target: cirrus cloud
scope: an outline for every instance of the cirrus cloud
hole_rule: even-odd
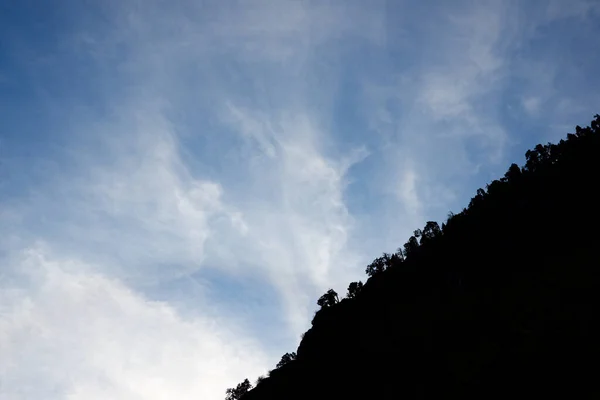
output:
[[[349,280],[364,279],[363,266],[380,253],[398,248],[416,227],[465,205],[477,186],[482,186],[538,141],[553,140],[597,112],[598,94],[587,89],[595,84],[600,59],[589,52],[599,37],[595,23],[599,11],[594,2],[579,0],[566,8],[558,0],[527,5],[500,1],[417,4],[351,1],[315,2],[183,1],[172,3],[158,1],[44,4],[34,11],[15,3],[0,18],[0,34],[8,39],[0,66],[0,118],[0,234],[0,396],[15,399],[173,398],[222,399],[225,388],[267,371],[284,351],[292,351],[309,323],[316,297],[331,286],[343,293]]]

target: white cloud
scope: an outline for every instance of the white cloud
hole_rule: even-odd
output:
[[[538,97],[533,96],[535,97],[527,97],[523,99],[522,100],[522,105],[526,112],[532,115],[536,115],[540,110],[541,103],[541,99]]]
[[[402,199],[404,204],[407,209],[408,214],[414,216],[415,219],[421,219],[422,214],[423,204],[417,193],[417,180],[418,178],[415,171],[410,167],[405,166],[402,173],[403,177],[400,183],[399,192],[398,196]]]
[[[265,362],[258,345],[228,332],[235,317],[228,314],[218,321],[199,303],[196,318],[179,316],[172,307],[147,300],[132,288],[148,288],[210,267],[242,279],[249,274],[266,278],[280,295],[287,324],[279,335],[288,338],[291,351],[301,332],[306,330],[317,295],[330,286],[345,285],[356,273],[358,255],[347,247],[353,223],[343,202],[346,170],[367,155],[363,147],[338,157],[326,156],[324,146],[327,109],[317,112],[308,105],[312,95],[295,82],[269,92],[282,101],[274,109],[247,108],[237,105],[249,103],[215,69],[201,69],[188,85],[208,89],[197,97],[176,78],[186,65],[240,46],[249,46],[235,61],[275,62],[291,47],[298,70],[309,72],[308,57],[296,46],[303,36],[292,27],[298,24],[305,33],[312,29],[310,48],[352,27],[347,20],[340,19],[347,26],[314,24],[309,20],[296,21],[294,13],[281,12],[265,26],[263,13],[233,13],[221,29],[233,29],[227,32],[187,24],[188,15],[180,20],[182,35],[162,36],[171,24],[154,26],[147,9],[131,11],[127,5],[117,11],[116,28],[101,38],[97,31],[79,45],[88,47],[93,60],[103,66],[113,57],[118,44],[130,49],[116,75],[128,84],[99,90],[97,101],[106,105],[103,114],[92,108],[72,115],[63,128],[71,134],[68,150],[72,167],[59,176],[48,172],[33,196],[10,208],[3,208],[3,215],[26,216],[13,227],[17,233],[16,243],[2,244],[10,254],[40,238],[46,242],[50,257],[35,255],[2,268],[11,272],[30,267],[32,282],[6,299],[3,346],[11,348],[10,370],[3,370],[4,392],[24,399],[41,394],[62,398],[131,398],[220,398],[224,389],[243,377],[257,376]],[[201,158],[206,153],[183,147],[182,136],[172,110],[193,114],[196,106],[186,103],[190,98],[199,98],[203,113],[222,109],[228,123],[263,152],[246,152],[236,163],[244,183],[226,180],[227,169],[209,177],[208,171],[187,165],[182,156],[185,151]],[[191,138],[204,136],[213,144],[227,131],[221,126],[212,126],[213,131],[188,133]],[[203,40],[192,43],[202,33],[209,33],[214,42]],[[64,366],[63,370],[51,371],[51,364]],[[29,348],[28,359],[16,356]]]
[[[0,397],[17,400],[37,398],[94,399],[146,399],[191,398],[216,399],[224,395],[224,388],[232,386],[246,376],[264,373],[267,367],[266,359],[257,343],[246,337],[231,323],[209,313],[193,319],[183,319],[167,304],[148,300],[133,292],[119,281],[93,271],[94,267],[69,259],[57,259],[36,247],[11,260],[11,269],[23,271],[28,277],[21,277],[18,285],[2,285],[0,292],[2,315],[0,322],[0,350],[2,357],[0,372]]]
[[[268,158],[252,164],[244,192],[239,194],[243,199],[233,199],[244,203],[238,207],[243,211],[247,233],[243,238],[219,235],[218,242],[237,256],[232,262],[237,265],[242,262],[253,263],[255,268],[263,270],[279,290],[286,304],[286,315],[296,336],[307,327],[307,320],[310,316],[311,304],[316,295],[331,285],[343,285],[357,274],[346,269],[355,264],[358,256],[347,248],[348,236],[352,233],[353,221],[344,203],[343,195],[346,183],[344,176],[348,169],[366,156],[366,150],[360,148],[338,161],[331,160],[322,155],[319,149],[319,139],[323,134],[307,114],[284,112],[267,115],[258,111],[253,112],[229,105],[230,120],[235,130],[244,135],[248,134],[264,148],[263,142],[269,143]]]
[[[476,172],[480,163],[497,163],[502,159],[507,143],[507,136],[497,111],[496,98],[499,89],[506,82],[506,41],[515,34],[515,27],[508,23],[511,19],[511,8],[501,3],[475,5],[463,3],[449,10],[443,9],[429,12],[426,17],[431,27],[431,38],[424,43],[426,50],[415,53],[417,67],[408,71],[407,75],[396,75],[379,83],[376,78],[370,77],[363,82],[365,97],[366,116],[370,119],[370,125],[386,138],[387,145],[382,148],[385,162],[383,168],[388,171],[399,202],[407,210],[402,219],[419,225],[423,218],[443,217],[461,189],[456,183],[463,182]]]
[[[243,235],[246,229],[241,212],[224,204],[222,184],[212,180],[194,176],[181,159],[176,131],[161,108],[141,100],[133,105],[122,105],[119,116],[99,124],[93,122],[87,136],[72,146],[76,168],[68,176],[51,176],[45,187],[37,189],[46,191],[44,196],[30,199],[19,206],[19,212],[44,217],[50,236],[46,239],[55,249],[109,265],[110,273],[119,277],[149,284],[187,274],[199,269],[205,258],[205,245],[216,225],[234,235]],[[59,219],[48,212],[53,208],[63,210]],[[76,125],[75,131],[85,127]]]
[[[247,114],[243,112],[232,104],[227,104],[228,114],[225,118],[233,120],[234,126],[239,127],[241,133],[257,142],[262,152],[272,158],[276,156],[276,145],[274,142],[274,132],[272,127],[263,125],[265,122],[262,123],[254,119],[249,118]]]

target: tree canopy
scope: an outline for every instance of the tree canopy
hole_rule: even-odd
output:
[[[349,298],[356,298],[359,294],[362,289],[363,285],[362,281],[357,281],[359,282],[352,282],[350,283],[348,288],[346,297]]]
[[[288,364],[296,358],[296,353],[294,352],[290,352],[292,353],[286,353],[282,356],[281,360],[277,363],[276,368],[280,368]]]
[[[317,304],[318,305],[323,308],[331,307],[335,305],[339,300],[338,295],[333,289],[329,289],[327,292],[318,299]]]
[[[239,384],[234,388],[230,388],[226,390],[226,400],[240,400],[247,393],[248,393],[252,386],[248,379],[245,379],[244,381]]]

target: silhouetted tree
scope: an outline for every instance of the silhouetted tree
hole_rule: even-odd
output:
[[[403,253],[405,257],[409,257],[410,255],[415,253],[418,249],[419,247],[419,243],[416,237],[415,236],[411,236],[408,241],[408,242],[404,244],[404,249]]]
[[[281,360],[277,363],[276,368],[280,368],[283,366],[296,359],[296,353],[294,352],[290,353],[286,353],[282,356]]]
[[[403,262],[404,260],[404,256],[402,247],[398,247],[395,254],[397,260],[400,262]]]
[[[365,271],[368,276],[373,276],[384,271],[386,267],[386,260],[382,257],[378,257],[380,258],[375,259],[372,263],[367,266]]]
[[[503,180],[506,181],[512,182],[516,181],[520,178],[521,174],[521,170],[517,164],[513,163],[505,174]]]
[[[348,291],[346,297],[349,298],[356,298],[358,294],[359,294],[363,287],[363,283],[360,281],[356,282],[352,282],[349,284]]]
[[[262,375],[258,377],[255,382],[255,386],[258,386],[259,384],[267,379],[267,376]]]
[[[226,400],[240,400],[245,394],[249,392],[252,387],[252,385],[247,378],[244,381],[239,384],[234,388],[228,388],[226,391]]]
[[[422,231],[421,236],[421,244],[423,244],[429,241],[430,241],[436,237],[441,234],[441,230],[437,222],[433,221],[428,221]]]
[[[317,302],[318,305],[323,308],[330,307],[334,305],[339,302],[338,294],[332,289],[329,289],[326,293],[319,298]]]
[[[481,188],[477,189],[476,195],[472,198],[470,203],[469,204],[468,208],[472,208],[476,207],[483,202],[484,199],[486,194],[485,190]]]
[[[404,257],[402,253],[398,254],[383,253],[381,257],[376,258],[372,263],[367,266],[365,271],[368,276],[373,276],[379,274],[383,272],[390,267],[394,265],[403,261]]]

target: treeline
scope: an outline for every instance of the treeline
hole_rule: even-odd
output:
[[[253,386],[248,379],[226,392],[226,400],[325,398],[381,398],[444,396],[476,394],[491,397],[517,389],[537,394],[591,390],[592,369],[585,367],[585,360],[594,361],[599,353],[596,308],[600,261],[597,253],[599,212],[596,187],[600,178],[600,116],[596,115],[588,128],[577,127],[557,144],[538,145],[525,153],[525,165],[512,164],[502,177],[477,190],[467,207],[457,214],[451,213],[443,224],[430,220],[393,253],[384,253],[366,267],[367,283],[351,282],[343,299],[331,288],[317,300],[319,308],[296,353],[286,353],[268,377],[260,377]]]

